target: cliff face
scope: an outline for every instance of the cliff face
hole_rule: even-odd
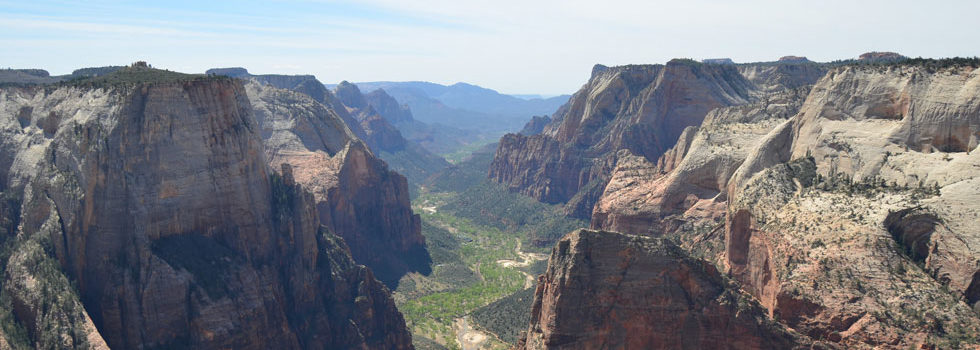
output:
[[[766,95],[756,102],[745,105],[717,109],[709,113],[702,125],[686,129],[675,147],[668,151],[655,163],[638,156],[620,157],[610,181],[594,209],[592,220],[592,228],[651,235],[697,232],[698,237],[691,240],[700,241],[717,234],[725,215],[728,193],[727,189],[728,181],[752,150],[757,141],[779,124],[792,117],[798,112],[808,91],[806,87]]]
[[[294,182],[291,169],[284,166],[282,175],[269,172],[260,135],[261,125],[255,118],[244,86],[230,79],[200,78],[171,82],[141,83],[129,86],[8,89],[2,90],[4,131],[32,141],[17,152],[8,184],[23,192],[21,231],[13,243],[21,247],[8,259],[3,292],[11,294],[18,317],[37,343],[51,333],[47,325],[65,319],[80,322],[60,329],[83,329],[88,318],[111,348],[180,347],[209,348],[352,348],[411,348],[410,336],[385,287],[366,269],[354,264],[344,243],[321,228],[313,198]],[[68,281],[76,281],[83,316],[60,317],[56,314],[79,315],[70,302],[52,305],[28,295],[51,295],[33,281]],[[46,255],[55,258],[61,270],[16,269],[31,258],[43,262]],[[79,346],[85,342],[99,344],[98,335],[75,336],[57,346]]]
[[[831,72],[815,85],[799,115],[771,132],[735,174],[729,188],[740,200],[730,206],[726,232],[729,242],[727,262],[735,275],[762,296],[768,296],[774,312],[785,312],[794,321],[826,332],[841,331],[841,336],[869,343],[919,343],[936,333],[907,327],[908,322],[940,324],[945,340],[976,333],[979,320],[968,308],[978,300],[969,292],[980,264],[976,248],[979,243],[977,220],[969,216],[979,198],[976,169],[980,160],[975,152],[980,128],[978,72],[975,68],[953,67],[934,72],[921,67],[898,66],[882,67],[844,67]],[[812,239],[830,242],[829,236],[849,233],[804,263],[812,267],[822,261],[857,277],[862,285],[836,287],[834,296],[822,292],[809,282],[820,278],[804,273],[807,283],[795,278],[780,278],[766,284],[754,277],[776,272],[759,259],[778,249],[800,248],[801,240],[768,233],[781,231],[806,233]],[[884,297],[899,298],[909,291],[889,288],[896,283],[914,286],[918,298],[927,297],[930,301],[905,306],[914,310],[940,310],[919,321],[899,314],[847,329],[836,328],[828,319],[858,312],[894,312],[893,306],[860,297],[858,306],[840,307],[835,298],[865,295],[870,288]],[[809,160],[818,176],[814,186],[822,191],[796,196],[761,196],[766,187],[785,188],[770,183],[781,162]],[[780,298],[790,286],[799,286],[815,306],[807,310],[783,307],[800,299]],[[796,218],[829,222],[832,226],[785,228],[787,219]],[[923,268],[893,268],[917,263]],[[980,342],[975,336],[964,339],[973,343]],[[884,329],[883,335],[874,333],[875,327]]]
[[[575,203],[571,208],[585,208],[569,211],[583,213],[586,218],[610,175],[617,151],[623,149],[653,161],[675,144],[686,127],[699,125],[710,109],[749,102],[753,87],[732,65],[704,65],[692,61],[674,60],[666,65],[613,67],[595,66],[590,80],[554,117],[541,134],[532,136],[508,135],[501,142],[489,173],[491,180],[506,184],[513,190],[549,203],[568,202],[581,192],[585,203]]]
[[[601,348],[656,349],[679,348],[723,349],[802,348],[811,343],[767,318],[765,310],[747,296],[741,294],[735,285],[725,280],[711,264],[690,257],[668,240],[610,232],[579,230],[566,235],[558,242],[551,255],[547,271],[539,279],[532,308],[531,326],[518,348],[535,349],[596,349]]]
[[[622,156],[593,216],[592,227],[657,235],[673,235],[688,252],[705,257],[728,272],[780,322],[815,339],[825,339],[853,347],[955,346],[980,343],[976,336],[980,321],[975,312],[978,299],[977,275],[980,238],[975,215],[978,193],[976,140],[980,129],[978,70],[965,66],[937,70],[905,65],[884,66],[845,66],[832,69],[808,91],[796,89],[764,95],[759,102],[712,111],[699,129],[689,129],[675,147],[655,163],[634,155]]]
[[[320,221],[347,242],[355,260],[372,268],[378,278],[390,286],[397,286],[398,279],[407,271],[428,271],[429,258],[421,232],[420,218],[411,211],[406,178],[391,170],[359,140],[334,111],[304,94],[250,82],[247,88],[257,119],[261,125],[266,157],[274,168],[286,163],[293,167],[296,180],[313,193]]]
[[[421,183],[431,175],[449,166],[448,162],[444,159],[431,153],[416,142],[406,140],[393,123],[406,123],[411,124],[413,121],[410,110],[398,104],[396,100],[379,89],[367,95],[362,94],[356,85],[346,82],[338,84],[335,92],[345,111],[358,121],[358,125],[364,132],[363,139],[372,151],[386,161],[390,167],[407,177],[409,181],[415,184]]]
[[[395,99],[382,89],[377,89],[364,95],[364,97],[373,109],[380,115],[384,116],[386,120],[395,125],[414,122],[414,118],[411,111],[407,106],[399,104],[397,100]]]
[[[527,123],[525,125],[519,133],[521,135],[527,136],[531,136],[536,135],[542,133],[547,125],[551,122],[551,118],[545,114],[541,116],[535,116]]]

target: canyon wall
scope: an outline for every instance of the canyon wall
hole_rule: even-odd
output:
[[[366,267],[355,265],[344,242],[322,227],[313,197],[295,182],[290,165],[269,169],[261,136],[262,124],[257,121],[244,85],[229,78],[167,76],[152,81],[0,89],[0,116],[4,132],[4,154],[15,154],[4,171],[6,193],[20,193],[23,202],[18,236],[4,238],[14,249],[6,259],[3,293],[10,297],[18,322],[26,329],[31,342],[40,347],[193,348],[411,348],[411,338],[387,290]],[[165,75],[154,71],[124,71],[114,78],[140,80],[141,74]]]

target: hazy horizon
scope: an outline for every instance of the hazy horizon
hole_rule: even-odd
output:
[[[581,1],[545,1],[530,3],[510,0],[470,3],[443,0],[416,2],[377,0],[359,2],[329,0],[216,3],[182,1],[136,5],[113,1],[95,1],[82,4],[58,1],[0,2],[0,42],[5,48],[0,55],[0,67],[45,69],[58,76],[83,67],[127,64],[142,59],[160,68],[193,73],[216,67],[244,67],[254,74],[313,74],[323,82],[426,81],[448,85],[462,81],[514,95],[529,94],[556,95],[573,93],[587,80],[594,63],[607,65],[663,63],[673,58],[730,58],[738,62],[772,61],[786,55],[806,56],[815,62],[852,58],[867,51],[894,51],[912,57],[977,56],[972,36],[980,30],[980,24],[972,18],[980,11],[980,2],[950,1],[941,4],[912,1],[820,2],[751,1],[740,4],[707,0],[680,3],[609,1],[600,4]]]

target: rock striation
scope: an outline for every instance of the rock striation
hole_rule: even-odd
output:
[[[396,286],[400,277],[409,271],[429,272],[429,258],[421,232],[420,217],[411,211],[407,180],[387,167],[350,129],[334,109],[322,104],[305,94],[252,82],[247,85],[247,91],[262,130],[265,157],[274,168],[286,163],[292,167],[296,181],[308,188],[313,194],[320,221],[347,242],[356,261],[371,267],[380,280],[392,287]]]
[[[728,200],[728,183],[732,175],[750,154],[758,140],[798,112],[809,90],[804,87],[765,96],[757,102],[744,105],[717,109],[710,112],[701,126],[688,128],[682,135],[676,146],[667,152],[655,163],[631,154],[619,158],[610,181],[594,209],[592,220],[592,228],[651,235],[659,235],[679,233],[696,235],[682,244],[705,243],[708,238],[717,236],[722,228]]]
[[[733,65],[707,65],[688,60],[674,60],[664,65],[636,65],[617,67],[596,66],[588,83],[572,97],[568,103],[558,111],[541,134],[530,136],[510,134],[502,138],[489,172],[490,179],[507,185],[510,189],[549,203],[563,203],[572,201],[570,212],[586,218],[609,178],[617,151],[625,149],[652,162],[674,145],[686,127],[700,125],[706,114],[714,108],[747,103],[752,99],[753,84],[743,77]]]
[[[362,94],[355,85],[345,82],[340,83],[333,93],[312,75],[253,75],[243,68],[217,68],[206,71],[212,75],[222,75],[250,80],[277,88],[295,91],[306,95],[331,110],[344,122],[357,138],[365,142],[374,154],[386,162],[390,168],[405,176],[413,183],[421,183],[429,176],[449,165],[444,159],[433,154],[421,146],[418,142],[406,140],[394,125],[400,124],[414,125],[411,112],[381,90],[377,90],[367,95]]]
[[[769,319],[764,309],[725,278],[710,263],[689,257],[684,251],[666,239],[600,231],[578,230],[563,237],[552,251],[547,270],[539,279],[533,302],[530,327],[517,349],[670,349],[675,348],[714,349],[811,348],[812,342]]]
[[[335,91],[347,114],[351,115],[358,123],[365,136],[363,138],[370,148],[390,165],[393,169],[406,176],[411,183],[416,184],[422,183],[430,176],[449,166],[448,162],[444,158],[434,155],[416,142],[406,140],[393,123],[411,124],[413,121],[411,113],[406,107],[398,105],[397,101],[382,90],[376,90],[367,95],[362,94],[356,85],[346,82],[338,84]]]
[[[297,182],[289,165],[270,171],[262,138],[263,128],[241,82],[223,77],[174,76],[145,68],[123,70],[110,74],[109,85],[88,84],[0,89],[0,122],[3,126],[4,154],[16,154],[4,166],[5,190],[22,194],[22,219],[16,237],[7,240],[15,248],[5,263],[3,293],[11,298],[18,321],[28,330],[30,341],[40,347],[193,348],[411,348],[411,337],[385,286],[367,268],[355,264],[345,243],[322,226],[314,198]],[[77,286],[77,295],[72,294],[69,279]],[[148,76],[168,78],[140,81]]]
[[[852,348],[958,347],[979,344],[977,307],[978,235],[977,216],[979,159],[976,151],[980,118],[977,68],[952,64],[942,68],[900,63],[888,65],[846,65],[833,68],[812,87],[765,94],[761,101],[712,111],[701,126],[683,135],[677,145],[655,163],[631,154],[621,156],[611,180],[595,209],[593,228],[672,236],[690,253],[711,260],[758,300],[774,319],[814,339],[824,339]]]

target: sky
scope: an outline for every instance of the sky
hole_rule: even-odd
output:
[[[428,81],[445,84],[466,82],[513,94],[572,94],[588,80],[593,64],[610,65],[664,63],[672,58],[731,58],[737,62],[771,61],[786,55],[800,55],[818,61],[852,58],[866,51],[894,51],[913,57],[980,56],[980,0],[806,1],[782,0],[732,1],[710,0],[641,1],[607,0],[598,1],[464,0],[180,1],[129,2],[123,1],[0,1],[0,68],[43,68],[54,74],[65,74],[82,67],[124,65],[142,59],[157,67],[195,74],[214,67],[244,67],[254,74],[312,74],[325,83],[347,81]]]

